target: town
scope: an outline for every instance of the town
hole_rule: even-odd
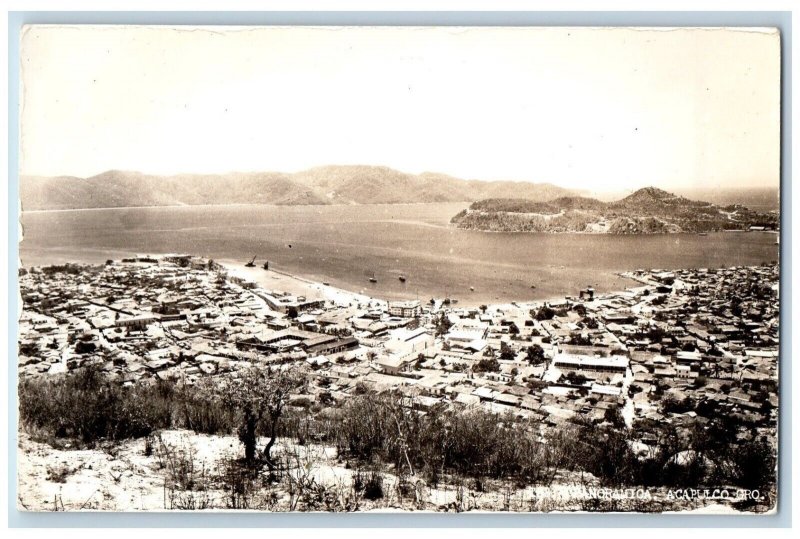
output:
[[[460,308],[445,301],[386,301],[345,296],[337,301],[312,300],[264,288],[231,274],[213,261],[187,255],[139,256],[95,266],[69,264],[22,270],[19,280],[24,309],[20,319],[19,378],[50,376],[94,363],[112,380],[124,385],[156,383],[157,379],[190,385],[205,377],[223,376],[252,365],[302,365],[311,379],[304,393],[291,398],[330,407],[364,391],[396,391],[408,397],[406,406],[421,413],[436,405],[537,419],[544,430],[578,420],[639,428],[638,448],[645,453],[649,440],[645,426],[650,422],[687,426],[707,421],[713,414],[726,414],[758,434],[776,438],[779,312],[777,265],[671,271],[649,270],[622,274],[636,285],[620,292],[598,295],[590,287],[560,301]]]

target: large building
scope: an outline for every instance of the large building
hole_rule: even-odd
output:
[[[625,373],[629,364],[629,359],[623,356],[595,357],[584,356],[561,353],[554,358],[554,366],[561,370],[581,372],[612,373]]]
[[[414,330],[408,330],[404,328],[400,328],[391,332],[391,338],[384,343],[384,348],[394,356],[401,357],[416,355],[433,346],[434,342],[434,336],[429,333],[425,328],[418,328]]]
[[[284,352],[296,349],[301,349],[315,355],[334,354],[343,352],[357,348],[359,344],[357,339],[351,337],[341,338],[331,335],[305,331],[294,328],[290,328],[278,331],[269,331],[238,342],[237,344],[241,347],[273,352]]]
[[[141,315],[143,316],[137,316],[117,319],[114,325],[117,327],[124,327],[138,329],[145,329],[149,324],[157,322],[159,318],[155,316]]]
[[[422,313],[421,303],[417,300],[411,301],[397,301],[389,302],[388,307],[388,311],[391,316],[396,316],[404,318],[413,318],[421,315]]]

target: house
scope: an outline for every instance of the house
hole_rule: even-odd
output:
[[[384,374],[393,375],[398,375],[401,373],[410,371],[411,360],[406,358],[393,356],[384,356],[377,360],[376,363]]]
[[[675,368],[675,378],[687,379],[696,377],[696,373],[694,373],[688,365],[677,365]]]
[[[622,389],[619,387],[607,385],[596,384],[592,384],[590,392],[597,395],[610,396],[617,397],[622,394]]]
[[[467,406],[473,406],[478,405],[481,401],[480,396],[466,393],[459,392],[455,394],[454,401],[463,404]]]
[[[324,355],[317,355],[319,356],[310,357],[305,360],[308,365],[313,368],[318,368],[331,364],[330,360]]]
[[[675,359],[676,363],[681,364],[687,365],[696,364],[702,360],[702,356],[699,352],[683,351],[678,351],[675,355]]]
[[[492,401],[494,397],[495,392],[490,388],[481,386],[475,389],[472,393],[472,395],[477,396],[482,402],[488,401]]]

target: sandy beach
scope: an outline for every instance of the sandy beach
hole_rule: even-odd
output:
[[[297,296],[303,296],[310,300],[324,299],[342,305],[377,303],[381,301],[365,295],[344,290],[333,286],[320,283],[275,269],[265,270],[258,264],[254,267],[246,267],[243,262],[229,259],[217,260],[230,274],[240,278],[255,282],[265,290],[279,292],[284,292]]]

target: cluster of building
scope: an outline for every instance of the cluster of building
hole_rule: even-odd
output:
[[[638,284],[624,291],[596,296],[592,289],[580,290],[577,296],[547,303],[460,307],[439,302],[361,300],[356,296],[335,301],[312,300],[272,291],[233,276],[211,261],[186,255],[140,256],[99,266],[67,265],[25,270],[19,280],[24,309],[20,320],[19,377],[44,376],[95,364],[121,384],[154,383],[159,380],[190,384],[205,376],[220,376],[256,364],[295,365],[309,374],[308,393],[293,397],[320,406],[334,405],[365,391],[398,391],[407,397],[408,406],[422,413],[435,407],[474,408],[539,420],[544,429],[576,421],[609,422],[630,427],[652,421],[684,424],[703,420],[721,410],[756,429],[771,429],[777,412],[779,306],[777,266],[632,272],[624,275]]]

